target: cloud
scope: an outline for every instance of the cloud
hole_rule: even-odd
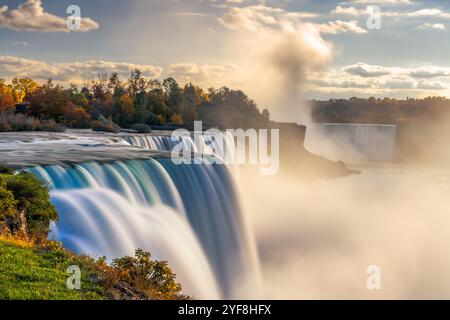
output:
[[[419,29],[429,29],[443,31],[447,30],[445,25],[441,23],[431,24],[433,23],[425,23],[423,24],[418,26]]]
[[[282,29],[288,25],[294,25],[299,23],[300,19],[304,19],[316,17],[317,15],[312,13],[296,12],[288,12],[280,8],[269,7],[262,5],[258,5],[254,6],[250,6],[241,8],[235,7],[230,8],[226,14],[218,19],[221,24],[230,29],[234,30],[257,31],[267,27]]]
[[[347,66],[342,69],[345,72],[353,75],[357,75],[363,77],[377,77],[391,74],[391,71],[387,68],[379,66],[374,65],[370,65],[363,63],[358,63],[353,65]]]
[[[440,91],[448,89],[450,87],[448,83],[436,81],[420,80],[418,81],[414,79],[406,77],[391,78],[389,77],[378,79],[369,78],[359,79],[351,77],[347,77],[342,74],[333,74],[321,79],[313,80],[310,89],[315,92],[330,92],[340,93],[351,92],[356,93],[361,96],[375,94],[383,94],[388,95],[397,92],[406,92],[419,91],[425,91],[429,94],[429,91]]]
[[[388,67],[376,65],[371,65],[364,63],[360,62],[355,64],[343,67],[342,71],[348,74],[359,76],[365,78],[370,78],[381,77],[386,75],[395,76],[408,76],[414,78],[429,78],[450,77],[450,67],[428,66],[418,67],[412,68],[392,67]]]
[[[141,70],[144,76],[152,78],[159,77],[162,73],[162,68],[156,66],[128,63],[97,60],[93,60],[82,62],[49,63],[40,61],[10,56],[0,56],[0,74],[6,77],[30,77],[39,80],[45,80],[50,78],[59,81],[67,82],[72,81],[78,81],[96,78],[99,74],[116,72],[123,76],[129,76],[130,72],[137,68]]]
[[[408,5],[414,3],[410,0],[354,0],[349,2],[355,3],[372,4],[376,5],[377,4],[384,4],[399,5],[403,5],[407,4]]]
[[[316,24],[317,27],[320,32],[323,33],[331,34],[346,33],[346,32],[362,34],[369,32],[359,26],[357,21],[347,21],[335,20],[337,21],[332,21],[327,23],[321,24]]]
[[[413,68],[399,67],[388,67],[376,65],[372,65],[360,62],[356,64],[343,67],[339,70],[332,69],[321,77],[313,79],[312,86],[308,89],[313,92],[333,92],[334,94],[347,93],[362,95],[392,95],[400,92],[405,93],[412,92],[419,92],[423,94],[430,94],[430,91],[440,91],[450,89],[450,68],[434,66],[429,66]],[[431,79],[439,79],[442,81],[436,81]]]
[[[29,43],[26,41],[16,41],[12,43],[16,46],[29,46]]]
[[[250,6],[242,8],[235,7],[231,8],[224,16],[219,18],[219,22],[226,27],[233,30],[257,31],[265,28],[269,28],[281,30],[294,30],[301,25],[304,26],[306,23],[301,20],[316,17],[317,14],[300,12],[288,12],[280,8],[276,8],[260,5],[258,6]],[[314,25],[320,33],[334,34],[347,32],[354,33],[367,33],[367,30],[359,27],[357,21],[344,21],[338,20],[320,24],[315,22]]]
[[[338,5],[335,9],[331,11],[331,14],[334,15],[341,15],[358,16],[362,15],[367,14],[367,11],[364,9],[358,9],[355,7],[345,7]]]
[[[417,89],[430,90],[445,90],[447,89],[446,85],[440,82],[421,81],[419,81],[417,85]]]
[[[409,69],[406,69],[407,74],[415,78],[431,78],[446,77],[450,77],[450,68],[448,67],[424,66],[426,67],[421,67]]]
[[[412,68],[392,67],[387,67],[376,65],[372,65],[361,62],[357,63],[352,65],[346,66],[342,68],[342,72],[353,75],[359,76],[365,78],[375,78],[384,76],[388,75],[393,76],[406,76],[414,78],[435,78],[450,77],[450,67],[428,66]]]
[[[0,8],[0,27],[6,28],[17,31],[57,32],[68,32],[72,31],[67,26],[67,18],[63,17],[60,17],[44,11],[41,0],[27,0],[26,2],[20,5],[17,9],[11,10],[5,5]],[[79,31],[84,32],[100,28],[99,27],[98,23],[89,18],[81,18],[81,27]]]
[[[203,17],[208,16],[207,14],[199,12],[176,12],[175,15],[185,17]]]
[[[425,8],[420,10],[410,11],[399,11],[385,10],[381,10],[381,15],[385,17],[392,17],[417,18],[432,17],[446,19],[450,19],[450,12],[445,11],[441,8]],[[357,8],[353,6],[346,6],[338,5],[335,9],[330,12],[333,15],[350,16],[354,16],[356,17],[369,15],[371,13],[365,8]]]
[[[159,78],[171,76],[175,78],[181,83],[192,82],[204,87],[219,86],[226,85],[236,78],[239,70],[238,67],[232,64],[224,64],[214,65],[190,63],[178,63],[169,65],[166,72],[160,66],[98,60],[92,60],[80,62],[49,63],[41,61],[9,56],[0,56],[0,74],[5,77],[11,78],[16,77],[28,77],[42,81],[50,78],[58,82],[81,82],[85,80],[95,79],[101,74],[110,74],[114,72],[118,73],[122,78],[129,77],[132,70],[139,69],[145,78]]]
[[[450,13],[442,10],[441,8],[426,8],[428,9],[423,9],[408,13],[404,14],[399,14],[401,15],[405,15],[409,17],[437,17],[441,18],[450,19]]]
[[[331,25],[323,26],[307,21],[316,15],[302,12],[290,12],[279,8],[257,5],[258,6],[236,7],[231,8],[218,20],[222,25],[231,30],[239,31],[232,34],[234,39],[229,44],[236,52],[236,58],[241,60],[242,73],[245,77],[241,78],[242,88],[252,96],[257,96],[260,104],[272,106],[271,111],[273,117],[282,121],[286,120],[304,122],[309,120],[309,111],[300,98],[311,76],[324,72],[331,63],[333,58],[332,45],[322,38],[321,32],[336,32],[347,31],[352,27]]]
[[[233,64],[226,64],[214,65],[190,63],[177,63],[169,65],[167,75],[175,78],[182,83],[186,83],[191,82],[205,87],[209,87],[213,86],[218,87],[223,86],[230,82],[236,75],[239,70],[237,66]]]

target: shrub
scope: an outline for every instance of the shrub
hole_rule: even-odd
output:
[[[1,163],[0,164],[0,174],[13,174],[14,172],[15,171],[11,168]]]
[[[107,265],[105,260],[98,261],[101,272],[101,278],[105,286],[109,288],[109,293],[113,299],[153,299],[175,300],[190,299],[190,297],[181,294],[182,286],[176,282],[176,276],[169,267],[167,261],[153,261],[150,254],[138,248],[133,257],[128,256],[114,260],[111,266]]]
[[[65,131],[65,128],[56,123],[54,120],[40,120],[34,117],[27,116],[22,114],[15,114],[8,112],[0,113],[0,132],[21,131],[41,131],[60,132]]]
[[[145,124],[138,123],[133,125],[132,129],[138,132],[139,133],[151,133],[152,131],[151,127],[149,125]]]
[[[15,216],[16,212],[17,201],[14,198],[14,196],[11,191],[7,190],[4,185],[4,181],[0,180],[0,233],[3,234],[8,233],[9,229],[8,222]]]
[[[171,123],[176,126],[182,126],[184,123],[182,115],[178,114],[173,114],[175,115],[172,115],[171,119]]]
[[[120,131],[112,124],[107,124],[101,121],[93,121],[92,124],[92,129],[93,131],[102,132],[117,133]]]
[[[57,213],[55,207],[51,204],[48,189],[32,174],[24,172],[16,175],[1,175],[2,184],[0,187],[1,193],[0,197],[1,202],[5,201],[10,204],[6,208],[3,208],[3,214],[0,214],[0,219],[8,228],[10,232],[15,233],[26,232],[26,235],[38,239],[45,239],[48,234],[50,222],[57,219]],[[15,206],[12,213],[10,206]]]

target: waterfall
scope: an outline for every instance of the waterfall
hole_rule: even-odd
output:
[[[214,134],[203,132],[198,135],[198,139],[194,139],[192,136],[182,137],[174,137],[167,135],[136,135],[124,136],[124,140],[128,143],[133,146],[155,151],[171,151],[177,145],[181,143],[186,147],[190,146],[193,151],[200,154],[205,154],[209,155],[214,154],[224,159],[225,154],[229,154],[235,147],[233,141],[235,140],[230,135],[224,132],[218,132]],[[216,140],[216,135],[220,135],[220,139]],[[218,140],[222,141],[226,144],[222,145]]]
[[[390,161],[395,158],[396,146],[396,139],[397,127],[393,125],[350,124],[311,124],[307,126],[305,146],[312,152],[334,160],[342,160],[350,162],[371,161]]]
[[[185,292],[199,298],[247,298],[258,294],[258,278],[256,254],[240,209],[232,177],[224,165],[174,165],[170,159],[159,159],[119,161],[111,163],[90,162],[68,167],[56,166],[38,166],[27,169],[50,185],[52,200],[59,213],[59,220],[53,224],[50,237],[63,243],[65,247],[80,253],[106,257],[110,259],[132,254],[134,250],[140,248],[151,252],[155,258],[169,261],[185,288]]]

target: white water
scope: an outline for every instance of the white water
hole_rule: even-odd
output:
[[[257,260],[254,245],[240,208],[232,179],[226,167],[217,165],[176,166],[169,159],[151,160],[119,161],[110,164],[86,163],[70,167],[52,166],[29,168],[30,172],[49,183],[52,190],[52,199],[57,207],[61,219],[53,225],[50,236],[76,252],[98,256],[105,256],[110,259],[133,254],[134,250],[139,248],[150,251],[158,259],[168,260],[183,284],[186,293],[204,299],[257,297],[259,277]]]
[[[232,148],[234,148],[233,137],[226,133],[219,131],[215,133],[199,133],[196,138],[192,136],[173,137],[170,135],[136,135],[124,136],[124,140],[128,143],[133,146],[155,151],[166,151],[171,152],[176,146],[181,144],[184,150],[191,150],[195,153],[209,155],[214,155],[223,159],[224,159],[227,154],[233,154]]]
[[[351,124],[309,124],[307,130],[305,144],[309,151],[333,160],[341,160],[353,163],[358,163],[362,161],[391,161],[395,159],[396,145],[396,126],[389,125]]]
[[[450,257],[445,246],[450,240],[447,230],[450,213],[450,171],[374,163],[391,159],[395,145],[395,127],[353,127],[328,131],[325,139],[318,134],[307,136],[308,148],[327,151],[333,159],[351,158],[355,162],[373,161],[360,168],[363,174],[339,179],[314,181],[307,183],[283,178],[242,175],[239,181],[240,193],[258,243],[264,288],[262,297],[277,299],[348,299],[391,299],[450,298]],[[187,293],[199,298],[253,298],[258,293],[258,265],[251,235],[241,211],[233,182],[227,169],[223,166],[179,167],[162,160],[119,161],[106,164],[91,162],[72,167],[48,166],[31,169],[35,174],[51,183],[52,197],[62,218],[54,227],[52,235],[74,250],[110,258],[132,253],[138,246],[152,252],[155,258],[167,259],[176,272]],[[366,286],[368,265],[379,265],[382,271],[382,291],[369,291]],[[140,142],[122,140],[120,147],[135,145],[143,149],[161,149],[152,136],[140,136]],[[342,139],[340,148],[325,149],[320,142]],[[369,142],[375,151],[364,149],[364,141]],[[329,133],[334,131],[348,132],[341,135]],[[86,152],[98,149],[91,145]],[[36,150],[45,147],[42,141]]]
[[[105,256],[111,258],[121,257],[132,253],[138,248],[151,251],[153,259],[170,261],[170,266],[177,272],[177,278],[189,294],[201,299],[218,299],[223,296],[208,260],[195,234],[186,219],[173,209],[167,206],[159,205],[148,207],[133,205],[119,194],[107,189],[81,189],[70,191],[55,191],[51,193],[51,198],[59,213],[59,222],[54,225],[50,237],[63,243],[65,247],[73,251],[92,255],[99,257]]]

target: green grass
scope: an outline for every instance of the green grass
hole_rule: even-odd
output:
[[[88,259],[80,258],[73,256],[62,250],[43,250],[25,246],[0,239],[0,300],[95,300],[104,298],[102,286],[90,280],[91,274]],[[70,275],[65,272],[70,265],[78,265],[82,271],[81,291],[68,290],[66,282]]]

